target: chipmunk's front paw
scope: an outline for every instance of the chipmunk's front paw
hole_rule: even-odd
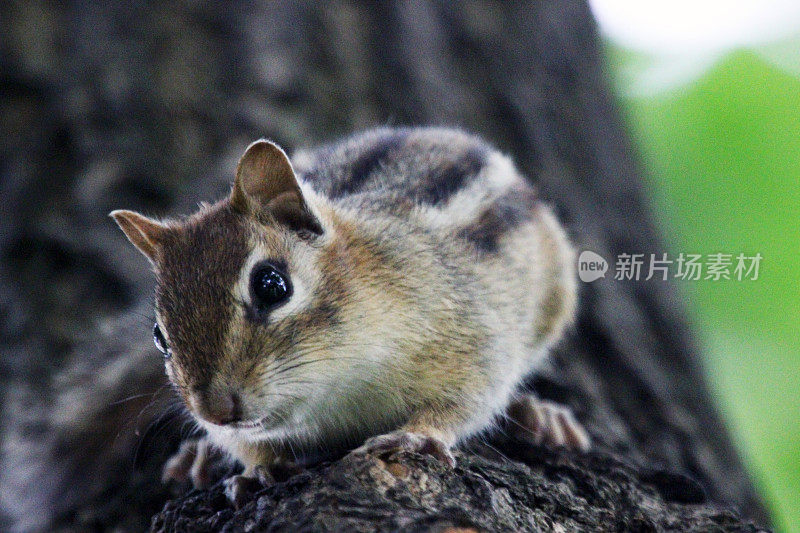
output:
[[[542,444],[555,447],[562,447],[582,451],[588,451],[590,447],[590,437],[581,424],[577,421],[569,408],[556,403],[538,399],[531,395],[526,395],[509,404],[507,413],[511,421],[510,431],[523,440],[531,441],[538,445]]]
[[[360,447],[351,452],[358,455],[371,454],[375,455],[394,450],[402,449],[433,456],[451,467],[455,467],[455,459],[445,443],[435,438],[421,434],[399,430],[391,433],[376,436],[369,439]]]
[[[247,503],[251,498],[252,494],[264,487],[273,483],[274,479],[266,467],[260,466],[256,466],[251,470],[239,475],[235,475],[228,478],[223,482],[224,486],[224,492],[228,500],[238,509]]]
[[[171,480],[181,482],[191,479],[194,487],[199,489],[207,487],[209,483],[209,476],[212,459],[215,453],[210,444],[205,438],[197,438],[182,442],[178,451],[165,463],[162,472],[162,481],[165,483]]]
[[[277,482],[284,480],[303,471],[303,467],[296,463],[282,458],[276,460],[268,466],[258,465],[246,467],[242,474],[229,477],[224,482],[224,492],[228,500],[238,509],[251,500],[254,493]]]

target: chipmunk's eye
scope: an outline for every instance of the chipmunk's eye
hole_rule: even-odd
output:
[[[266,310],[279,304],[287,300],[292,295],[292,288],[287,276],[277,269],[274,265],[268,264],[264,264],[254,268],[251,278],[251,289],[253,297],[253,303],[256,308],[260,310]]]
[[[158,350],[163,354],[165,358],[169,358],[171,355],[167,342],[158,324],[156,323],[153,330],[154,343]]]

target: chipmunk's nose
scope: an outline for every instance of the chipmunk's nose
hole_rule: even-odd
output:
[[[227,391],[216,393],[206,391],[196,395],[193,399],[194,406],[200,417],[216,425],[227,425],[240,421],[242,415],[241,400],[238,394],[232,391]]]

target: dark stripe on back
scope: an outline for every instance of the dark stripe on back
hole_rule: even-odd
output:
[[[513,188],[498,199],[483,212],[474,224],[461,231],[460,236],[473,243],[480,252],[487,253],[497,253],[500,239],[508,232],[529,221],[533,218],[537,198],[535,192],[526,186],[518,186]]]
[[[375,170],[379,169],[381,165],[393,151],[404,146],[408,132],[400,130],[380,139],[356,158],[352,165],[348,176],[342,178],[330,189],[330,197],[336,198],[355,193],[362,189],[370,176]]]
[[[418,200],[424,203],[435,205],[446,202],[455,193],[463,188],[467,179],[475,176],[481,171],[486,162],[488,155],[488,150],[482,146],[476,146],[467,150],[463,155],[446,166],[434,168],[430,174],[423,180],[423,184],[418,194]]]

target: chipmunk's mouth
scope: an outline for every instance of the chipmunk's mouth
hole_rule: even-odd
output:
[[[231,425],[233,429],[242,430],[246,430],[265,429],[269,421],[269,417],[265,417],[256,420],[248,421],[243,421],[237,422]]]
[[[279,427],[284,423],[284,419],[277,413],[272,413],[257,419],[237,422],[227,426],[231,429],[242,434],[252,436],[273,430]]]
[[[283,405],[272,406],[268,409],[261,409],[260,412],[251,412],[250,415],[258,415],[264,413],[268,413],[256,418],[249,418],[245,420],[240,420],[223,426],[224,430],[237,434],[243,438],[248,439],[260,438],[267,434],[271,434],[275,432],[283,432],[287,430],[287,424],[294,419],[293,414],[295,411],[291,406]]]

